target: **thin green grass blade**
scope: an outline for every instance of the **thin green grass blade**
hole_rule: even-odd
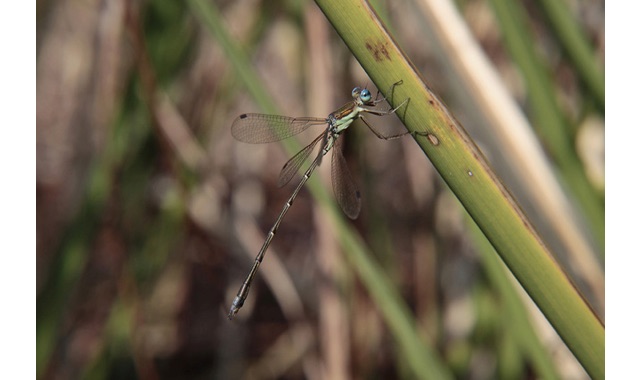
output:
[[[478,251],[485,270],[492,284],[498,291],[504,306],[504,312],[509,322],[506,327],[507,333],[513,337],[520,349],[532,364],[539,378],[546,379],[560,379],[560,375],[556,371],[549,352],[546,352],[529,319],[529,315],[503,265],[498,258],[494,249],[486,238],[474,223],[468,223],[475,242],[475,246]]]
[[[559,39],[571,60],[575,66],[581,78],[595,99],[601,112],[604,113],[605,105],[605,82],[603,69],[597,66],[593,51],[584,34],[577,22],[573,17],[567,6],[566,2],[554,0],[541,0],[539,4],[546,14],[556,32]]]
[[[525,11],[520,3],[508,0],[492,0],[491,2],[502,31],[502,35],[508,49],[523,75],[528,91],[533,118],[533,124],[537,133],[556,164],[566,185],[580,206],[588,222],[596,242],[602,255],[604,251],[604,197],[596,191],[588,179],[576,151],[571,130],[555,99],[556,95],[550,75],[534,50],[535,44],[526,27]]]

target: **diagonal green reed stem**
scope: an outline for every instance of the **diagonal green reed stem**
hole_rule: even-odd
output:
[[[410,102],[406,110],[398,115],[409,130],[429,133],[428,138],[416,138],[417,142],[515,276],[541,310],[576,357],[591,376],[598,379],[604,378],[604,327],[557,264],[520,208],[493,172],[480,152],[462,127],[425,83],[423,79],[396,44],[365,1],[354,0],[316,0],[317,3],[378,88],[387,88],[396,81],[403,80],[404,84],[395,90],[392,106],[396,106],[405,99],[410,98]]]

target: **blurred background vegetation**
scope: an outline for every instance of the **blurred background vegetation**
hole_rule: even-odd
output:
[[[352,87],[373,85],[313,1],[206,1],[38,0],[37,5],[37,365],[38,378],[283,378],[287,379],[414,378],[378,308],[342,256],[335,226],[327,222],[326,213],[304,188],[277,233],[246,304],[233,323],[225,319],[228,308],[268,230],[294,187],[277,188],[277,176],[288,155],[279,144],[256,146],[233,141],[229,129],[234,118],[244,112],[265,112],[264,103],[273,102],[284,115],[322,117],[349,100]],[[526,182],[535,173],[515,165],[511,152],[525,149],[499,138],[484,102],[495,94],[469,86],[438,24],[454,25],[425,4],[447,2],[410,0],[374,3],[376,10],[414,65],[470,133],[598,315],[604,320],[604,86],[604,1],[544,1],[458,0],[455,8],[531,125],[554,176],[548,181]],[[411,138],[383,142],[357,123],[347,134],[345,154],[363,195],[362,213],[352,224],[370,251],[369,259],[381,266],[413,314],[415,334],[437,353],[437,360],[451,378],[585,378],[584,372],[505,270]],[[558,204],[567,204],[566,220],[544,212],[534,195],[561,188]],[[376,127],[402,128],[394,116],[368,119]],[[329,166],[325,163],[315,175],[330,189]],[[250,70],[231,63],[229,52],[238,51]],[[218,18],[203,18],[203,5]],[[317,130],[300,136],[305,143]]]

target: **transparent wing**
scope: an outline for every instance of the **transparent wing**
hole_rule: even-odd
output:
[[[354,180],[351,175],[344,157],[342,153],[342,140],[344,139],[339,136],[333,146],[332,163],[332,179],[334,194],[344,213],[351,219],[356,219],[360,213],[361,207],[361,195]]]
[[[231,129],[231,133],[237,140],[248,143],[265,143],[279,141],[300,133],[313,125],[327,125],[327,119],[304,117],[292,117],[251,113],[241,115],[234,120]]]
[[[278,186],[281,187],[287,184],[299,170],[301,166],[309,156],[314,149],[317,144],[324,138],[325,134],[323,133],[317,137],[309,144],[304,148],[297,153],[288,161],[284,165],[280,173],[278,181]]]

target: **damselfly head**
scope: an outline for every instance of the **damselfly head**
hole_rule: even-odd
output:
[[[352,96],[357,103],[361,105],[365,104],[366,105],[370,105],[369,103],[371,102],[372,98],[371,94],[369,90],[365,88],[363,89],[359,87],[355,87],[352,91]]]
[[[372,98],[371,94],[369,90],[365,88],[366,89],[362,89],[359,96],[360,100],[365,104],[369,103],[370,102]]]

